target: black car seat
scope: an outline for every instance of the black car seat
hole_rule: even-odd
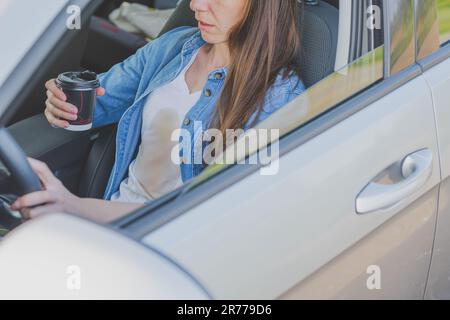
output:
[[[336,58],[339,24],[339,9],[324,1],[311,0],[305,2],[303,17],[303,22],[300,22],[302,39],[302,54],[300,58],[301,65],[302,79],[306,87],[310,87],[327,76],[334,72]]]
[[[305,4],[303,14],[299,18],[301,21],[302,46],[303,50],[300,60],[302,68],[302,79],[306,87],[311,86],[333,72],[335,63],[338,35],[339,13],[338,9],[334,6],[324,1],[314,0],[305,0]],[[83,197],[102,198],[105,190],[114,161],[115,153],[115,142],[116,128],[111,126],[104,129],[95,143],[91,151],[87,160],[79,187],[79,195]],[[196,21],[193,13],[189,8],[190,0],[182,0],[162,31],[161,35],[179,26],[196,26]]]

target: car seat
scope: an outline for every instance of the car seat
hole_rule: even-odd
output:
[[[333,72],[335,63],[338,37],[339,11],[336,7],[324,1],[312,0],[306,0],[303,12],[299,18],[302,29],[302,55],[299,57],[302,68],[302,79],[306,87],[313,85]],[[108,127],[105,131],[101,132],[101,136],[95,143],[88,157],[82,176],[83,178],[79,185],[79,195],[83,197],[102,198],[105,190],[114,161],[115,153],[115,141],[116,129]],[[196,21],[194,15],[189,6],[191,0],[182,0],[179,4],[176,10],[163,29],[161,34],[180,26],[196,26]]]

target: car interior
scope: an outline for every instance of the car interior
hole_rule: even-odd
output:
[[[138,35],[130,33],[117,27],[108,20],[109,13],[120,6],[123,1],[118,0],[108,1],[94,0],[85,15],[89,18],[83,20],[81,29],[64,45],[54,49],[57,53],[50,57],[46,64],[41,68],[40,73],[24,93],[24,97],[14,109],[16,113],[10,117],[7,128],[10,133],[27,155],[45,162],[71,192],[81,197],[102,198],[114,163],[116,124],[84,132],[72,132],[51,127],[43,115],[46,97],[44,85],[47,80],[55,77],[62,72],[88,69],[98,73],[105,72],[115,64],[121,62],[131,55],[139,48],[147,44],[147,40]],[[299,17],[301,31],[302,53],[299,59],[303,70],[302,77],[306,87],[311,86],[335,71],[336,55],[338,43],[339,9],[339,0],[304,0],[302,4],[303,9]],[[195,14],[189,9],[190,0],[181,0],[160,34],[167,32],[179,26],[196,26]],[[14,194],[10,181],[12,175],[0,165],[0,194],[9,195]],[[157,8],[175,7],[177,1],[155,0],[139,0],[134,2]]]

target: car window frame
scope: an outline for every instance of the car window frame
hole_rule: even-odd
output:
[[[441,22],[440,17],[441,19],[441,14],[439,8],[439,1],[441,0],[436,0],[437,2],[437,16],[439,32],[439,40],[441,47],[448,45],[450,45],[450,29],[446,35],[445,33],[446,40],[444,41],[442,41],[443,34],[441,34]],[[446,20],[446,22],[450,24],[450,17],[448,17],[448,19],[449,21]],[[450,8],[446,9],[449,10],[450,10]],[[450,6],[450,2],[449,0],[449,4]]]
[[[397,0],[387,1],[385,0],[384,2],[385,36],[385,78],[388,78],[414,65],[415,61],[416,42],[415,41],[415,20],[414,0]],[[398,12],[399,8],[403,9],[407,13],[402,12]]]
[[[383,62],[383,78],[365,89],[333,107],[332,109],[280,139],[280,157],[305,143],[353,115],[422,74],[422,70],[415,60],[415,54],[411,61],[402,68],[393,69],[391,62],[392,52],[392,36],[402,31],[390,24],[398,18],[390,12],[387,3],[393,0],[383,0],[384,53]],[[225,189],[239,182],[261,168],[261,164],[244,166],[234,165],[215,175],[212,179],[208,179],[192,188],[184,186],[116,221],[112,225],[138,240],[180,216]],[[410,41],[415,45],[415,29],[413,0],[396,0],[404,3],[413,14],[409,16],[409,20],[403,22],[400,26],[408,25],[412,32]]]
[[[425,50],[426,54],[422,55],[416,54],[416,60],[417,64],[421,67],[423,73],[424,72],[432,68],[436,65],[439,64],[449,58],[450,58],[450,40],[449,40],[441,44],[439,29],[438,32],[430,36],[434,36],[434,46]],[[419,0],[415,0],[416,24],[419,24],[422,19],[424,21],[426,13],[418,9],[417,4]],[[435,10],[434,14],[435,18],[434,22],[439,23],[439,18],[437,0],[429,0],[427,1],[433,1],[433,5],[427,8],[431,10]],[[418,36],[416,32],[416,43]],[[419,47],[419,44],[416,45]]]
[[[434,24],[438,23],[437,0],[427,0],[425,7],[425,1],[418,0],[414,0],[415,20],[416,27],[415,28],[416,56],[416,61],[419,61],[434,52],[438,50],[440,46],[439,33],[439,29],[433,29]]]

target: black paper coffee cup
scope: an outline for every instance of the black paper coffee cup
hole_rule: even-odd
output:
[[[66,72],[59,75],[56,80],[56,84],[65,94],[67,98],[67,102],[77,107],[78,111],[78,118],[75,120],[69,120],[69,126],[65,130],[76,131],[84,131],[92,128],[93,117],[95,108],[96,98],[96,89],[101,86],[95,72],[88,71],[84,71],[82,72]]]

